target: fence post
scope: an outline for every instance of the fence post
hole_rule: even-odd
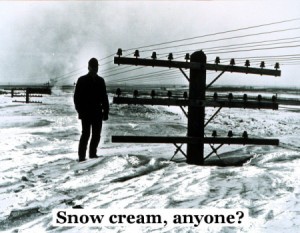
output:
[[[205,107],[204,105],[200,106],[190,105],[188,108],[188,134],[187,132],[188,137],[196,137],[200,138],[200,143],[195,144],[189,143],[187,145],[187,163],[191,164],[200,165],[204,165],[204,133]],[[201,64],[201,69],[190,69],[190,74],[189,97],[190,103],[201,101],[205,101],[206,79],[206,56],[203,51],[195,51],[191,56],[191,62],[196,62]]]

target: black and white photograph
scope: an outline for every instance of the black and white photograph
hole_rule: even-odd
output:
[[[298,233],[300,228],[300,10],[300,0],[264,0],[126,1],[93,0],[89,1],[22,1],[0,1],[0,232],[63,233],[101,232],[108,233],[170,233],[202,232],[213,233]]]

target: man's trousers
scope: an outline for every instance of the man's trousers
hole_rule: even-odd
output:
[[[79,161],[81,161],[85,160],[87,147],[91,132],[92,130],[92,136],[89,147],[89,157],[93,157],[97,155],[97,148],[100,141],[100,136],[102,128],[102,120],[101,118],[99,119],[81,119],[82,125],[82,132],[81,137],[79,143],[79,149],[78,153],[79,157]]]

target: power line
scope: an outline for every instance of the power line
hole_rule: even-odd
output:
[[[115,73],[108,75],[105,77],[110,77],[120,74],[122,74],[136,70],[138,70],[143,68],[145,67],[137,67],[139,68],[134,68],[123,72]]]
[[[251,26],[247,27],[230,30],[221,32],[214,33],[198,36],[182,39],[175,40],[166,42],[153,44],[149,45],[132,48],[130,48],[123,51],[125,51],[137,49],[153,47],[154,46],[158,46],[167,44],[180,42],[190,40],[202,38],[206,37],[211,36],[219,35],[244,30],[252,29],[262,27],[279,24],[300,20],[300,18],[293,18],[295,19],[291,19],[280,21],[269,23],[258,25]]]
[[[283,41],[293,39],[300,38],[300,37],[294,37],[290,38],[285,38],[272,40],[258,41],[253,42],[236,44],[230,45],[218,46],[212,47],[202,48],[202,50],[215,50],[224,49],[232,47],[237,47],[236,49],[240,48],[244,48],[249,47],[251,46],[243,46],[246,45],[252,45],[253,47],[256,46],[262,46],[280,44],[291,43],[300,42],[300,40],[294,40],[283,42],[277,42],[279,41]],[[182,54],[193,51],[194,50],[182,50],[184,51],[178,51],[174,53],[176,54]],[[261,43],[273,42],[271,41],[276,41],[275,43],[263,44]],[[162,54],[166,54],[168,53],[164,53]],[[239,45],[241,47],[238,47]],[[257,44],[259,45],[254,45]]]
[[[251,48],[255,48],[264,46],[277,45],[279,44],[282,45],[286,44],[287,43],[272,43],[268,44],[254,45],[245,46],[237,47],[236,48],[234,47],[231,49],[240,49]],[[220,51],[226,51],[229,49],[227,48],[223,48],[221,49],[212,49],[214,50],[207,49],[209,50],[203,49],[204,50],[208,52],[212,52],[217,53]],[[298,44],[300,41],[295,41],[293,42],[289,42],[288,44],[295,43],[297,42]],[[281,46],[283,47],[285,46]],[[263,47],[265,48],[267,47]],[[275,48],[277,48],[276,46]]]
[[[286,40],[290,40],[300,38],[300,37],[291,37],[289,38],[284,38],[273,40],[268,40],[251,42],[247,43],[230,45],[213,47],[203,48],[201,49],[208,49],[206,50],[215,49],[220,49],[230,47],[237,47],[241,45],[251,45],[258,44],[260,44],[255,46],[264,46],[260,43],[265,43],[269,42],[276,41],[275,43],[269,43],[268,45],[282,44],[285,43],[292,43],[299,42],[299,40],[295,41],[286,41]],[[110,72],[111,71],[116,69],[121,70],[127,69],[127,67],[115,67],[115,66],[102,71],[102,75],[103,75]],[[193,50],[183,50],[185,51],[181,51],[174,53],[177,54],[181,54],[192,51]],[[161,53],[163,54],[159,54],[159,56],[163,56],[169,54],[167,53]],[[285,41],[287,42],[277,42],[279,41]],[[245,48],[250,46],[243,46]],[[131,52],[129,55],[132,54]],[[267,45],[266,43],[265,45]]]
[[[300,29],[299,27],[295,28],[292,28],[280,30],[276,30],[272,31],[258,33],[252,34],[243,35],[239,36],[224,38],[207,41],[200,42],[187,44],[179,45],[176,46],[175,47],[191,45],[194,44],[205,43],[218,41],[232,39],[240,38],[250,36],[267,34],[272,33],[282,32],[285,31],[296,30]],[[264,43],[274,41],[276,40],[269,40],[267,41],[260,41],[249,43],[245,43],[247,44]],[[290,38],[286,38],[278,39],[278,41],[286,40],[291,39],[300,38],[298,37],[294,37]],[[222,46],[225,47],[235,47],[238,45],[230,45],[228,46]],[[174,46],[169,46],[170,47],[160,48],[158,49],[174,48],[174,47]],[[210,34],[204,36],[219,34],[221,33],[213,33],[215,34]],[[281,21],[283,22],[287,22],[291,20],[284,20],[286,21]],[[169,42],[164,42],[166,43],[159,43],[162,44],[166,44]],[[216,48],[218,47],[212,47],[208,49]],[[293,19],[295,20],[299,20],[300,18],[298,19]],[[269,25],[271,24],[267,24],[264,26]],[[149,50],[143,50],[146,51],[151,51]],[[273,43],[276,44],[280,44],[278,43]],[[259,46],[263,46],[261,45],[256,45]],[[150,46],[146,46],[144,47],[148,47]],[[164,53],[161,55],[165,54],[167,53]],[[276,24],[276,23],[277,22],[273,23]],[[258,27],[260,26],[259,24]],[[183,39],[186,40],[188,39]],[[233,31],[232,29],[231,31]],[[295,40],[294,42],[296,42]],[[269,45],[271,45],[270,43]],[[189,49],[188,51],[190,51]],[[217,52],[216,50],[215,52]]]
[[[220,32],[208,34],[200,36],[193,37],[177,40],[149,45],[140,47],[123,50],[124,51],[128,51],[133,49],[148,48],[155,46],[157,46],[186,41],[196,39],[228,33],[257,28],[261,27],[268,26],[300,20],[300,18],[295,18],[293,19],[285,20],[276,22],[263,24],[231,30]],[[300,29],[299,27],[295,27],[297,28],[290,28],[281,30],[277,30],[271,31],[252,34],[223,38],[206,41],[190,43],[189,44],[185,44],[170,46],[161,48],[157,48],[160,49],[174,48],[178,47],[191,45],[205,43],[234,39],[241,38],[249,36],[254,36],[274,33],[287,31],[296,30]],[[75,70],[61,76],[57,77],[56,80],[59,81],[66,79],[72,74],[78,71],[79,69]],[[123,73],[132,71],[137,69],[132,69],[122,72],[108,75],[108,77],[114,76]],[[105,60],[113,56],[116,53],[114,53],[102,58],[98,60],[100,61]],[[225,51],[219,53],[240,52],[248,51],[250,50],[241,50],[239,51]],[[285,47],[280,47],[282,48],[295,47],[299,47],[297,46],[289,46]],[[281,48],[279,47],[276,47],[272,48],[266,48],[268,49],[272,49]],[[101,65],[105,65],[111,63],[111,61],[108,62]],[[109,69],[105,71],[109,73],[110,73],[110,69]],[[253,49],[250,51],[254,50],[262,50],[260,49]],[[278,39],[281,40],[287,40],[288,38],[284,39]],[[144,52],[147,51],[152,51],[150,50],[143,50]],[[111,69],[115,71],[116,68]],[[269,42],[271,41],[275,41],[273,40],[269,40]],[[257,42],[251,42],[254,43],[259,43]],[[207,54],[211,54],[213,53],[209,53]],[[224,45],[223,48],[225,47]]]
[[[285,46],[274,47],[268,48],[256,48],[248,50],[242,50],[244,49],[240,50],[225,51],[221,52],[223,51],[218,52],[219,54],[222,53],[228,53],[243,52],[253,51],[262,50],[278,49],[289,48],[291,48],[300,47],[300,43],[299,45]],[[209,52],[205,54],[214,54],[217,52],[211,52],[209,53]]]
[[[280,55],[264,56],[260,56],[244,57],[235,57],[235,60],[250,59],[272,59],[287,58],[287,59],[290,58],[296,57],[300,56],[300,54],[282,54],[284,55]],[[232,58],[222,58],[221,61],[222,59],[225,60],[229,60]]]
[[[164,47],[145,50],[140,51],[143,52],[147,52],[159,49],[159,50],[163,50],[173,48],[183,47],[193,45],[197,45],[207,43],[222,41],[234,39],[238,39],[248,37],[261,35],[270,34],[281,32],[283,32],[295,30],[299,30],[300,28],[300,27],[293,27],[295,28],[290,28],[286,29],[276,30],[264,32],[248,34],[244,35],[229,37],[216,39],[204,41],[190,43],[186,44],[182,44],[170,46]]]
[[[286,55],[270,56],[248,57],[244,57],[246,58],[240,57],[234,59],[237,61],[244,59],[263,60],[268,61],[268,59],[270,59],[278,61],[282,61],[295,60],[299,59],[300,54],[290,54]],[[164,71],[160,71],[152,73],[141,75],[136,76],[126,77],[120,79],[108,81],[109,82],[120,82],[125,81],[136,80],[140,78],[144,78],[145,76],[153,74],[154,75],[158,74],[163,72]],[[113,74],[106,76],[107,77],[116,76],[114,75],[122,74],[139,69],[141,69],[145,67],[140,67],[138,68],[131,69],[124,72],[121,72]],[[83,72],[78,72],[80,73],[70,75],[66,77],[62,77],[59,81],[59,79],[55,81],[61,82],[63,80],[67,79],[71,76],[73,76],[81,73]],[[239,51],[229,51],[232,52],[241,52],[241,50],[237,50]],[[229,60],[229,58],[225,58],[221,60]],[[264,50],[268,48],[263,48]],[[272,49],[274,48],[270,48],[268,49]],[[240,62],[241,64],[244,62]],[[128,67],[124,67],[126,68],[128,69]],[[251,51],[254,49],[250,50]]]
[[[133,76],[125,77],[120,79],[114,80],[112,81],[118,81],[124,79],[138,78],[148,76],[155,76],[153,75],[168,73],[176,71],[174,70],[159,70],[161,71],[151,72],[150,72],[146,74],[142,74]]]
[[[152,80],[161,79],[161,77],[172,76],[181,76],[181,72],[180,74],[177,69],[171,69],[173,70],[169,70],[165,71],[163,70],[155,72],[151,72],[146,74],[141,74],[141,75],[125,77],[115,80],[108,81],[109,83],[120,82],[124,82],[136,80],[140,80],[152,78]],[[207,72],[207,74],[215,74],[215,72]]]
[[[99,61],[105,60],[109,58],[114,56],[116,54],[114,53],[112,54],[107,56],[103,58],[99,59]]]
[[[296,55],[289,55],[275,56],[271,57],[271,56],[252,57],[246,57],[249,58],[253,58],[261,60],[266,58],[270,58],[270,57],[274,59],[274,60],[280,58],[278,57],[283,57],[282,60],[285,61],[288,59],[286,58],[293,58],[292,56],[299,56],[299,54],[294,54]],[[152,74],[150,73],[151,74],[146,74],[135,76],[127,77],[115,80],[112,80],[112,82],[122,81],[126,80],[127,81],[131,80],[135,80],[146,77],[147,76]],[[156,72],[152,73],[154,75],[161,74],[161,71]],[[237,61],[242,59],[244,58],[236,58],[235,60]],[[237,51],[235,52],[241,52],[239,51],[241,50]],[[298,57],[294,58],[296,59]],[[242,63],[244,62],[239,62]],[[266,49],[265,47],[264,49]],[[270,47],[269,49],[271,49]]]
[[[68,78],[74,75],[76,75],[81,73],[83,72],[78,73],[76,72],[83,69],[86,67],[82,67],[82,68],[77,69],[69,72],[67,73],[54,78],[56,82],[57,81],[60,81]],[[111,54],[105,57],[99,59],[99,61],[102,61],[114,56],[116,54],[114,53],[112,54]],[[103,64],[101,64],[101,66],[111,63],[111,61],[108,62]],[[64,77],[65,76],[67,77]]]
[[[61,75],[57,77],[54,78],[57,80],[61,78],[64,78],[64,76],[68,76],[79,71],[83,69],[83,68],[83,67],[70,72],[63,75]]]
[[[108,73],[112,73],[110,72],[115,71],[117,70],[118,71],[126,69],[128,69],[128,66],[114,66],[112,67],[111,67],[105,70],[101,71],[101,74],[104,75]]]
[[[151,78],[160,78],[161,76],[174,75],[174,74],[178,75],[177,71],[176,70],[173,70],[169,71],[160,71],[146,74],[142,75],[127,77],[122,78],[117,80],[113,80],[109,82],[124,82],[128,81],[139,80]]]
[[[247,46],[243,46],[239,48],[245,48],[258,47],[262,46],[280,44],[287,43],[291,43],[300,42],[299,40],[293,40],[295,41],[290,40],[291,39],[295,39],[300,38],[300,37],[292,37],[290,38],[285,38],[274,40],[258,41],[242,44],[231,45],[214,47],[204,48],[203,48],[204,50],[217,49],[217,48],[222,49],[222,51],[226,48],[232,47],[236,47],[242,45],[247,45],[257,44],[259,45]],[[119,68],[118,71],[127,69],[129,68],[125,66],[121,67],[112,67],[101,72],[103,73],[100,74],[105,75],[106,73],[110,73],[111,71],[116,69]],[[261,44],[264,43],[271,42],[273,41],[286,41],[286,42],[278,42],[266,44]],[[177,52],[174,54],[179,54],[187,52],[185,51],[181,51],[177,53]],[[164,54],[159,54],[161,55],[168,54],[166,53],[162,53]],[[216,52],[221,50],[213,50]],[[285,40],[289,40],[291,41],[287,41]]]
[[[129,68],[125,66],[121,67],[119,66],[115,67],[117,66],[113,66],[109,68],[102,71],[102,75],[106,74],[104,73],[108,73],[112,70],[114,70],[118,69],[118,71],[121,70]],[[134,53],[130,53],[126,55],[125,56],[125,57],[130,55]]]
[[[287,57],[286,59],[287,56],[289,60],[295,60],[297,57],[293,59],[293,57],[291,56],[300,56],[300,54],[297,54],[293,55],[287,55],[275,56],[271,57],[274,60],[279,61],[287,61]],[[153,73],[153,72],[149,74],[140,75],[136,76],[126,77],[120,79],[108,81],[109,82],[114,82],[126,80],[129,78],[134,78],[133,80],[137,79],[137,77],[143,77],[151,74],[155,74],[155,75],[160,73],[163,71],[158,71]],[[263,56],[261,57],[247,57],[247,59],[252,58],[253,60],[256,59],[256,60],[258,59],[262,60],[260,59],[271,58],[269,57],[271,56]],[[59,81],[60,81],[68,78],[72,75],[70,75],[69,76],[61,78],[61,80],[56,80]],[[242,58],[235,58],[236,62],[237,61],[240,59],[244,59]],[[71,76],[76,75],[82,73],[80,72],[76,74],[71,74],[73,75]],[[123,69],[128,69],[128,67],[124,66]],[[122,72],[123,73],[118,73],[118,74],[122,74],[126,72]],[[132,71],[132,70],[133,69],[127,71],[127,72]],[[110,75],[106,76],[108,77],[112,76]],[[223,60],[228,59],[230,58],[226,58]],[[280,57],[284,57],[280,59],[279,59]],[[113,76],[117,74],[112,74]],[[120,70],[119,68],[118,72]],[[264,60],[267,61],[269,60]],[[259,64],[258,62],[257,64]],[[71,73],[73,73],[72,71]],[[102,74],[103,76],[103,73]]]

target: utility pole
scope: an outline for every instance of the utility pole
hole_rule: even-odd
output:
[[[151,94],[152,98],[145,98],[134,96],[134,98],[128,97],[121,97],[121,91],[118,87],[117,96],[113,98],[113,103],[118,104],[164,105],[167,106],[179,106],[184,112],[188,119],[187,132],[187,137],[181,137],[175,136],[171,137],[153,136],[112,136],[112,142],[121,143],[171,143],[175,145],[176,149],[174,156],[180,151],[187,159],[188,164],[203,165],[205,160],[213,153],[217,154],[217,150],[221,148],[224,144],[235,144],[244,145],[248,144],[269,145],[279,145],[279,139],[273,139],[249,138],[246,130],[241,137],[234,137],[230,130],[227,137],[221,137],[217,136],[216,132],[213,132],[212,137],[206,137],[204,132],[205,128],[219,112],[223,108],[273,109],[274,110],[278,109],[278,104],[275,97],[268,101],[264,101],[259,94],[258,100],[248,100],[246,93],[242,99],[234,99],[231,93],[228,95],[228,99],[219,98],[216,92],[212,98],[206,99],[206,90],[226,72],[278,76],[282,75],[277,62],[275,66],[275,70],[268,69],[264,69],[264,61],[259,68],[254,68],[250,67],[250,61],[246,60],[245,66],[236,66],[233,58],[229,65],[221,65],[218,56],[214,64],[208,64],[206,61],[206,55],[201,51],[195,51],[192,55],[186,54],[186,62],[177,61],[173,61],[173,55],[169,54],[168,60],[157,60],[155,51],[152,55],[152,59],[140,59],[138,49],[135,53],[135,58],[122,57],[122,50],[119,49],[117,55],[114,59],[114,63],[119,65],[121,64],[158,67],[174,68],[178,68],[189,82],[189,94],[185,93],[183,98],[171,98],[170,94],[168,98],[156,98]],[[206,70],[222,71],[211,83],[206,84]],[[205,124],[205,107],[219,107]],[[209,144],[213,151],[208,156],[204,157],[204,144]],[[186,154],[181,148],[183,144],[187,144],[187,149]],[[183,69],[190,69],[190,77],[185,73]],[[183,106],[188,106],[188,113],[184,110]],[[216,147],[212,145],[220,144]]]
[[[187,163],[193,164],[197,164],[201,165],[204,164],[204,135],[205,113],[205,106],[188,105],[188,126],[187,133],[188,137],[195,137],[200,138],[200,143],[195,144],[189,143],[187,145]],[[201,65],[200,69],[195,69],[191,68],[190,71],[189,99],[190,102],[197,101],[205,101],[206,85],[206,66],[205,68],[206,60],[206,55],[202,51],[198,51],[191,55],[191,62],[200,63]]]

